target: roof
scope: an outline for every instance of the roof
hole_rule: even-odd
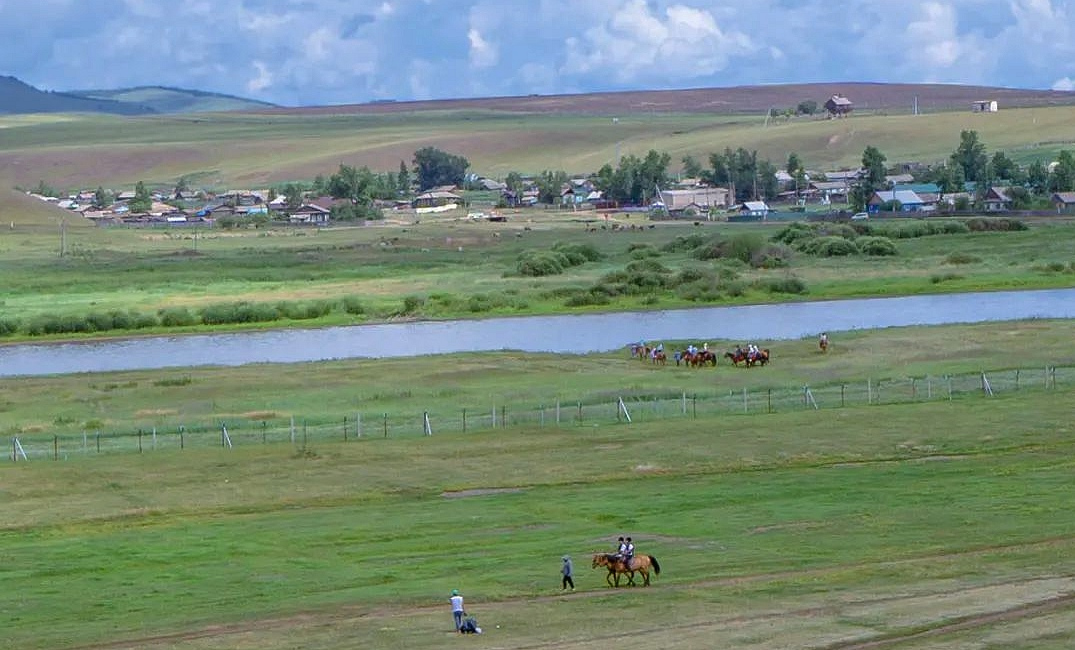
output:
[[[1006,202],[1011,200],[1006,193],[1008,188],[1002,187],[996,187],[994,186],[989,189],[986,200],[997,200]]]
[[[1075,192],[1055,192],[1052,196],[1052,200],[1062,202],[1066,204],[1075,203]]]
[[[924,203],[923,199],[915,192],[911,190],[896,190],[892,191],[876,191],[873,195],[883,202],[897,201],[902,205],[912,205]]]
[[[897,191],[901,191],[905,190],[912,191],[920,195],[924,193],[941,193],[941,187],[935,183],[897,183],[893,189]]]
[[[769,211],[770,209],[764,201],[747,201],[742,204],[743,209],[748,210],[753,212],[762,211]]]
[[[421,199],[461,199],[462,197],[452,192],[441,190],[435,190],[423,193],[415,197],[416,200]]]

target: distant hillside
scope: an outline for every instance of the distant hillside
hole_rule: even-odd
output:
[[[921,112],[969,110],[972,101],[997,100],[1001,108],[1075,105],[1075,92],[945,84],[908,84],[857,82],[827,82],[822,83],[786,84],[686,89],[607,92],[599,93],[411,101],[387,101],[350,105],[274,109],[273,112],[301,114],[380,114],[404,112],[478,110],[552,114],[611,115],[666,113],[763,113],[771,108],[778,110],[796,106],[800,101],[812,100],[821,105],[834,94],[844,95],[854,103],[856,112],[907,114],[912,112],[916,99]]]
[[[42,91],[11,76],[0,76],[0,114],[75,112],[105,113],[123,115],[140,115],[154,113],[152,108],[134,103],[128,103],[76,95],[71,93]]]
[[[110,90],[84,90],[70,91],[70,94],[93,99],[106,100],[148,107],[159,113],[182,113],[240,111],[276,107],[273,104],[224,94],[159,86],[144,86],[140,87]]]
[[[0,75],[0,114],[51,113],[63,112],[102,113],[121,115],[135,115],[235,111],[274,108],[273,104],[229,95],[193,90],[154,86],[109,90],[77,90],[61,92],[42,91],[14,77]]]

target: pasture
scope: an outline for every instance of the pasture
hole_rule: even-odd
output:
[[[544,170],[563,170],[570,174],[588,174],[626,154],[644,155],[650,148],[669,153],[676,166],[685,154],[705,163],[711,153],[742,146],[782,167],[789,153],[796,152],[809,170],[859,166],[864,148],[871,144],[886,154],[889,163],[944,161],[957,146],[961,129],[975,129],[990,151],[1003,150],[1022,163],[1037,159],[1054,160],[1057,152],[1075,141],[1069,106],[1006,109],[994,114],[948,111],[922,115],[864,114],[838,120],[806,117],[766,122],[763,114],[638,112],[610,115],[524,113],[482,110],[430,111],[382,114],[311,113],[298,115],[245,113],[139,117],[75,116],[44,122],[20,117],[0,118],[0,180],[9,186],[35,187],[40,180],[67,191],[98,186],[130,188],[140,179],[152,186],[172,186],[181,177],[190,178],[193,186],[219,190],[258,187],[334,173],[341,163],[395,172],[401,160],[410,164],[414,151],[428,145],[468,157],[474,173],[503,178],[510,170],[535,175]]]
[[[460,589],[486,633],[465,642],[488,648],[616,647],[917,648],[984,646],[1063,648],[1075,640],[1070,559],[1075,543],[1069,509],[1072,496],[1071,385],[1054,389],[939,402],[599,426],[507,429],[404,439],[365,438],[360,441],[96,455],[9,464],[0,476],[0,492],[9,502],[0,537],[10,644],[20,648],[345,648],[360,640],[373,647],[440,648],[455,641],[446,599],[451,588]],[[717,367],[680,377],[623,357],[532,359],[495,355],[273,368],[193,369],[191,385],[151,388],[144,373],[3,381],[5,420],[23,408],[57,414],[62,403],[111,414],[173,404],[190,388],[189,402],[226,409],[267,406],[311,379],[325,385],[300,397],[320,405],[346,402],[358,393],[380,402],[441,396],[459,402],[485,391],[537,393],[628,384],[645,387],[687,381],[754,385],[824,376],[851,380],[884,368],[891,375],[950,367],[982,368],[1014,359],[1070,358],[1070,322],[1033,322],[837,334],[826,356],[808,341],[788,345],[773,364],[757,371]],[[658,557],[663,571],[648,588],[609,589],[588,559],[622,534],[633,535],[640,552]],[[563,553],[575,559],[577,591],[560,593],[558,567]],[[107,383],[117,386],[96,404],[85,400]]]

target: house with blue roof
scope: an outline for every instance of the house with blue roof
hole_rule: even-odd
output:
[[[867,203],[867,210],[872,214],[878,214],[888,205],[895,203],[899,212],[914,212],[923,211],[926,207],[924,200],[915,192],[911,190],[876,190]]]

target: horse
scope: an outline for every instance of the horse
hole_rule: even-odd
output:
[[[747,361],[747,353],[741,350],[742,349],[738,349],[733,352],[729,351],[724,354],[724,357],[729,359],[734,366],[738,366],[740,362]]]
[[[654,350],[651,354],[652,363],[656,365],[665,365],[667,358],[666,353],[663,351]]]
[[[827,335],[822,335],[819,339],[819,348],[822,353],[826,352],[829,344]]]
[[[763,366],[767,364],[770,358],[770,352],[769,348],[759,349],[755,356],[748,355],[746,361],[746,367],[752,367],[755,365],[759,365]]]
[[[641,360],[645,360],[651,356],[652,348],[648,346],[639,344],[631,344],[631,356],[633,357],[637,356]]]
[[[717,363],[717,357],[711,350],[701,350],[695,354],[698,365],[704,365],[708,363],[715,367]]]
[[[628,574],[627,586],[634,586],[634,573],[640,573],[643,577],[643,586],[650,586],[650,570],[652,569],[655,575],[660,575],[660,566],[656,558],[650,555],[636,555],[631,559],[629,567],[618,555],[603,553],[593,555],[592,569],[602,565],[608,569],[606,581],[610,587],[619,585],[619,574]]]

